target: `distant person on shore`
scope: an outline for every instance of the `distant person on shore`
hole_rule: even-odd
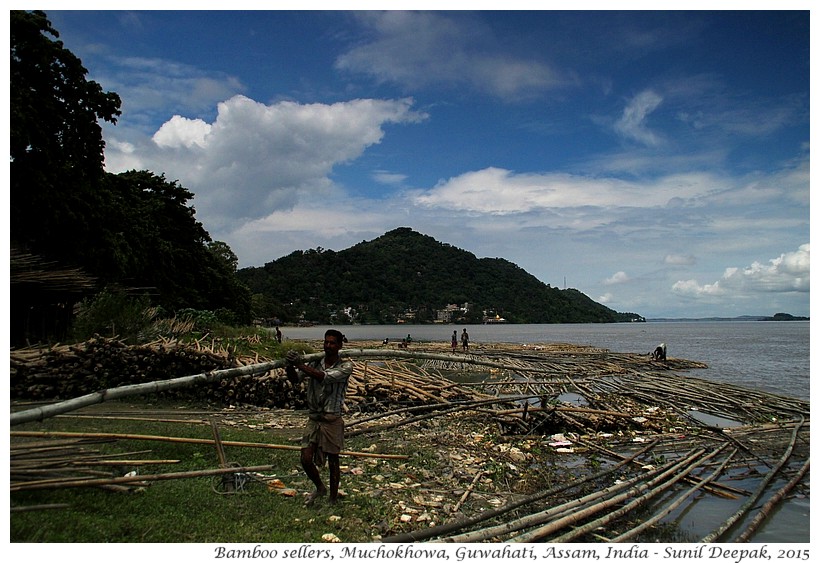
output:
[[[660,343],[654,350],[651,354],[652,360],[667,361],[667,348],[665,343]]]
[[[462,348],[464,352],[467,352],[469,348],[469,336],[467,332],[466,328],[464,328],[461,336]]]
[[[314,504],[315,500],[328,494],[328,489],[323,482],[318,468],[323,466],[326,458],[329,469],[329,502],[334,505],[338,500],[340,477],[340,463],[339,456],[344,444],[344,423],[342,417],[345,395],[350,377],[353,371],[353,362],[340,359],[339,352],[343,348],[344,334],[334,329],[327,329],[324,338],[324,357],[305,364],[297,350],[290,350],[286,356],[286,375],[295,386],[307,378],[306,396],[309,413],[305,434],[302,439],[300,459],[302,467],[316,489],[305,501],[306,505]]]
[[[452,352],[455,353],[457,348],[458,341],[457,332],[455,329],[451,337],[451,342]]]
[[[276,340],[277,340],[281,345],[283,336],[279,326],[276,326],[275,333]]]

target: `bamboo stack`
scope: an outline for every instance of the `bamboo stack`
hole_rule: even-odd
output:
[[[10,397],[18,401],[41,401],[64,400],[105,389],[165,380],[188,375],[253,365],[265,360],[258,357],[240,357],[229,347],[196,341],[188,343],[165,339],[142,345],[127,345],[115,339],[96,337],[80,344],[13,350],[11,354]],[[478,397],[480,392],[457,388],[437,371],[424,369],[405,361],[363,361],[355,361],[347,401],[350,407],[360,411],[388,409],[396,405],[401,406],[447,402]],[[167,398],[199,400],[215,406],[238,406],[245,405],[297,409],[306,408],[303,389],[296,389],[287,378],[283,369],[272,369],[260,375],[225,378],[208,385],[160,392]]]
[[[142,466],[172,464],[179,463],[179,460],[162,459],[146,459],[141,456],[151,451],[145,450],[115,454],[101,454],[100,450],[93,448],[97,444],[113,441],[109,439],[68,438],[39,441],[12,442],[10,450],[10,480],[12,487],[23,486],[27,483],[48,483],[58,488],[62,483],[81,479],[92,480],[101,480],[98,487],[118,492],[128,492],[146,485],[137,479],[124,484],[109,483],[105,480],[123,476],[131,472],[135,474]]]
[[[232,363],[226,352],[212,352],[184,346],[175,341],[160,341],[138,346],[130,346],[116,339],[97,337],[75,345],[61,345],[13,350],[10,356],[11,369],[10,392],[12,399],[38,400],[64,399],[79,396],[91,391],[124,385],[166,379],[180,375],[230,367]]]
[[[676,372],[680,370],[704,368],[703,364],[673,358],[666,362],[652,362],[647,355],[612,353],[589,347],[494,345],[486,350],[475,346],[469,354],[452,354],[440,343],[414,344],[412,351],[377,348],[344,350],[355,364],[346,402],[351,411],[364,413],[383,412],[423,405],[451,406],[494,398],[504,399],[477,410],[495,418],[505,433],[549,433],[567,428],[573,431],[663,430],[682,417],[691,423],[691,411],[696,410],[744,423],[778,420],[810,415],[807,402],[706,381]],[[13,400],[59,400],[111,388],[259,364],[260,358],[239,357],[232,348],[201,341],[183,344],[175,340],[162,340],[139,346],[128,346],[117,340],[98,337],[81,344],[11,351],[11,396]],[[167,397],[202,401],[215,406],[248,406],[305,409],[304,389],[294,388],[281,367],[252,375],[228,377],[197,386],[161,391]],[[567,405],[558,398],[569,391],[584,397],[586,405]],[[486,373],[485,379],[477,383],[458,383],[464,371]]]

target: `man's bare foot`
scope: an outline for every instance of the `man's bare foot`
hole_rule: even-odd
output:
[[[327,490],[318,490],[308,495],[308,496],[304,503],[305,506],[310,506],[314,504],[317,498],[325,496],[327,494]]]

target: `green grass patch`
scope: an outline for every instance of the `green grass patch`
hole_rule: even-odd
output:
[[[381,498],[371,477],[381,464],[400,462],[371,461],[362,473],[350,471],[350,467],[362,465],[361,459],[343,458],[342,488],[347,494],[338,505],[332,506],[321,502],[312,507],[304,507],[302,494],[313,489],[301,470],[298,451],[225,446],[227,462],[244,467],[271,465],[271,470],[264,475],[275,476],[300,493],[293,498],[269,490],[265,482],[255,479],[246,482],[241,492],[227,494],[219,487],[220,477],[193,477],[155,481],[139,491],[119,492],[89,487],[20,491],[11,493],[11,507],[66,503],[69,508],[12,512],[10,520],[10,538],[12,542],[52,542],[89,543],[112,542],[204,543],[219,542],[320,542],[323,534],[332,533],[345,542],[371,542],[391,509]],[[84,446],[104,454],[141,452],[126,459],[176,459],[180,463],[141,466],[140,474],[197,471],[220,467],[214,445],[135,440],[117,440]],[[210,425],[156,422],[105,420],[58,417],[41,422],[16,426],[11,430],[40,430],[137,434],[214,439]],[[266,430],[219,426],[222,441],[261,442],[294,445],[292,441]],[[345,447],[351,449],[366,445],[353,438]],[[112,471],[112,476],[118,476],[130,468],[126,467]],[[327,469],[322,468],[326,483]]]

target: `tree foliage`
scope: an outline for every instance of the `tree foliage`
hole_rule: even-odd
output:
[[[250,294],[236,276],[236,257],[225,242],[212,241],[202,224],[195,219],[195,210],[187,204],[193,194],[178,184],[147,171],[130,171],[119,174],[106,174],[104,186],[105,201],[97,221],[99,237],[95,245],[94,271],[110,282],[126,282],[135,287],[154,288],[156,302],[169,310],[185,308],[216,310],[227,309],[235,311],[238,322],[248,322],[250,318]]]
[[[184,308],[221,311],[220,316],[242,324],[250,321],[251,302],[249,290],[236,278],[237,258],[225,243],[211,240],[189,204],[193,194],[183,187],[149,171],[131,171],[116,175],[104,172],[104,144],[100,121],[115,123],[120,114],[120,97],[86,78],[87,72],[78,58],[65,48],[43,11],[11,11],[10,168],[11,175],[10,208],[12,246],[65,266],[78,267],[99,281],[100,286],[118,286],[146,296],[169,312]],[[42,297],[45,303],[53,303],[53,297]]]
[[[155,338],[154,321],[159,309],[151,306],[148,296],[135,297],[105,289],[94,296],[85,299],[78,305],[79,313],[74,321],[71,331],[71,339],[79,341],[88,339],[97,334],[112,338],[116,337],[131,344]]]
[[[36,253],[78,263],[78,243],[89,243],[93,234],[91,226],[85,219],[93,212],[98,200],[97,185],[103,174],[103,142],[99,119],[115,123],[120,113],[120,98],[114,93],[104,92],[99,84],[85,79],[87,72],[78,58],[65,48],[43,12],[11,11],[10,114],[11,228],[12,240]]]
[[[617,313],[574,289],[562,290],[547,285],[511,262],[498,258],[482,258],[407,228],[398,228],[369,242],[365,241],[341,252],[319,249],[294,252],[262,267],[241,269],[238,274],[256,296],[256,301],[268,305],[267,316],[278,315],[286,321],[296,321],[303,315],[307,321],[326,322],[332,320],[330,313],[344,307],[356,308],[359,322],[386,323],[395,322],[399,315],[409,310],[415,312],[417,322],[433,321],[437,310],[451,304],[471,304],[464,322],[481,322],[484,311],[492,311],[512,322],[525,323],[615,322]]]

